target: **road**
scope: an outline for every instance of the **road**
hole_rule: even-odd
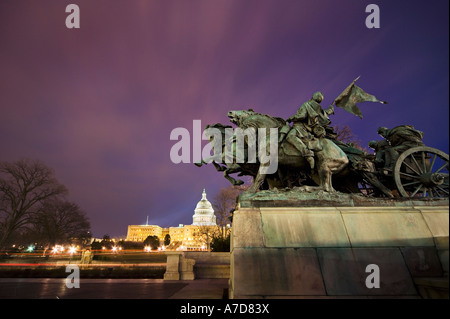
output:
[[[201,279],[190,281],[165,281],[161,279],[80,279],[80,288],[68,288],[66,285],[66,278],[0,278],[0,299],[221,299],[228,284],[228,279]]]

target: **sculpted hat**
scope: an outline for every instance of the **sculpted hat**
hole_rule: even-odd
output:
[[[387,132],[388,128],[384,127],[379,127],[377,131],[378,134],[385,134],[383,133]]]
[[[313,96],[313,100],[315,100],[315,101],[320,103],[323,99],[324,98],[323,94],[319,91],[318,91],[314,93]]]

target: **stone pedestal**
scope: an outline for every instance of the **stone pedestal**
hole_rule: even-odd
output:
[[[322,198],[317,202],[311,199],[302,201],[282,200],[260,200],[256,197],[241,197],[239,207],[234,213],[231,242],[230,298],[371,298],[375,297],[390,298],[423,298],[417,283],[417,278],[433,278],[439,281],[448,277],[449,223],[448,201],[417,201],[388,199],[376,201],[350,195],[343,198]],[[380,288],[367,288],[366,281],[373,271],[366,272],[366,267],[373,264],[378,265]]]
[[[194,271],[195,260],[191,259],[185,258],[183,252],[173,251],[166,251],[167,260],[166,267],[166,271],[164,275],[164,280],[195,280]]]
[[[166,267],[166,271],[164,275],[164,280],[179,280],[180,278],[179,267],[179,263],[181,252],[172,251],[168,251],[165,253],[167,257]]]

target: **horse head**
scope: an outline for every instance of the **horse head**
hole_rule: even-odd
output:
[[[228,112],[227,115],[232,123],[238,126],[240,126],[240,123],[250,116],[256,114],[252,109],[248,109],[250,110],[231,111]]]

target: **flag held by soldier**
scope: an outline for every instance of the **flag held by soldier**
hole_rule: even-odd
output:
[[[370,102],[378,102],[383,104],[387,104],[387,102],[378,100],[374,95],[369,94],[355,84],[355,83],[359,78],[358,76],[334,101],[333,104],[345,110],[350,113],[360,117],[362,120],[363,116],[362,113],[357,104],[358,103],[369,101]]]

